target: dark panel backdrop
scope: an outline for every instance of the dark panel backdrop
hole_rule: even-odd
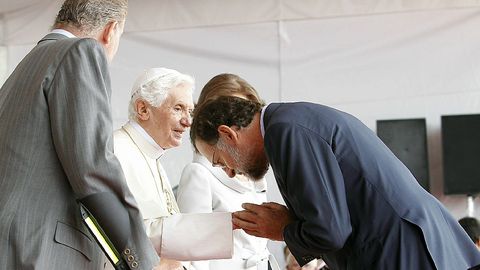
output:
[[[424,118],[420,119],[408,119],[386,120],[377,120],[377,135],[386,145],[406,166],[412,173],[420,184],[425,190],[429,191],[429,180],[428,157],[426,134],[426,122]]]
[[[444,168],[444,194],[462,194],[473,195],[480,192],[480,114],[472,114],[470,115],[456,115],[442,116],[441,122],[442,126],[443,168]]]

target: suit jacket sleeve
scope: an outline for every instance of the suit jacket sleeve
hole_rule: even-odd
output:
[[[117,195],[128,212],[132,231],[126,247],[116,247],[126,259],[125,251],[134,257],[132,262],[136,262],[138,269],[151,269],[158,259],[151,244],[148,240],[137,205],[126,184],[125,178],[118,161],[113,153],[112,132],[112,121],[110,105],[110,98],[111,94],[110,81],[104,50],[99,43],[92,39],[78,39],[62,59],[51,82],[45,81],[45,93],[49,108],[52,136],[57,154],[72,188],[78,199],[92,194],[104,192],[111,192]]]
[[[264,141],[267,154],[272,166],[280,190],[288,206],[296,216],[296,221],[288,225],[284,231],[284,239],[292,253],[296,257],[298,262],[302,265],[324,253],[330,252],[342,248],[350,235],[352,230],[349,213],[346,200],[344,183],[342,174],[335,156],[330,145],[316,133],[302,126],[283,123],[276,123],[266,130]]]

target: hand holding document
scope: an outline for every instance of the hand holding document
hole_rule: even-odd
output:
[[[233,220],[234,228],[237,227],[242,229],[247,233],[254,236],[266,238],[279,241],[283,241],[283,231],[285,227],[294,220],[293,216],[285,206],[272,202],[264,203],[260,205],[257,204],[245,203],[241,206],[246,210],[235,212],[233,214]]]

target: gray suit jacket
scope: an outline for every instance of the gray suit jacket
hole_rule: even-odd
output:
[[[104,266],[102,253],[82,223],[76,200],[95,193],[112,192],[118,197],[127,211],[131,227],[130,237],[125,247],[117,247],[132,268],[150,269],[157,263],[158,258],[144,230],[141,216],[136,203],[127,187],[121,167],[113,153],[110,100],[111,92],[108,65],[103,47],[93,39],[70,39],[58,34],[49,34],[22,60],[0,90],[0,251],[0,270],[23,269],[98,269]]]

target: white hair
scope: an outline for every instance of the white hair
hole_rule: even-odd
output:
[[[135,105],[136,101],[140,99],[144,100],[152,106],[159,107],[164,101],[168,95],[168,92],[172,89],[180,85],[189,84],[191,87],[187,90],[193,93],[195,81],[193,77],[189,75],[183,74],[175,70],[166,68],[151,68],[144,71],[136,80],[132,88],[130,101],[128,110],[129,112],[129,120],[137,120]]]

